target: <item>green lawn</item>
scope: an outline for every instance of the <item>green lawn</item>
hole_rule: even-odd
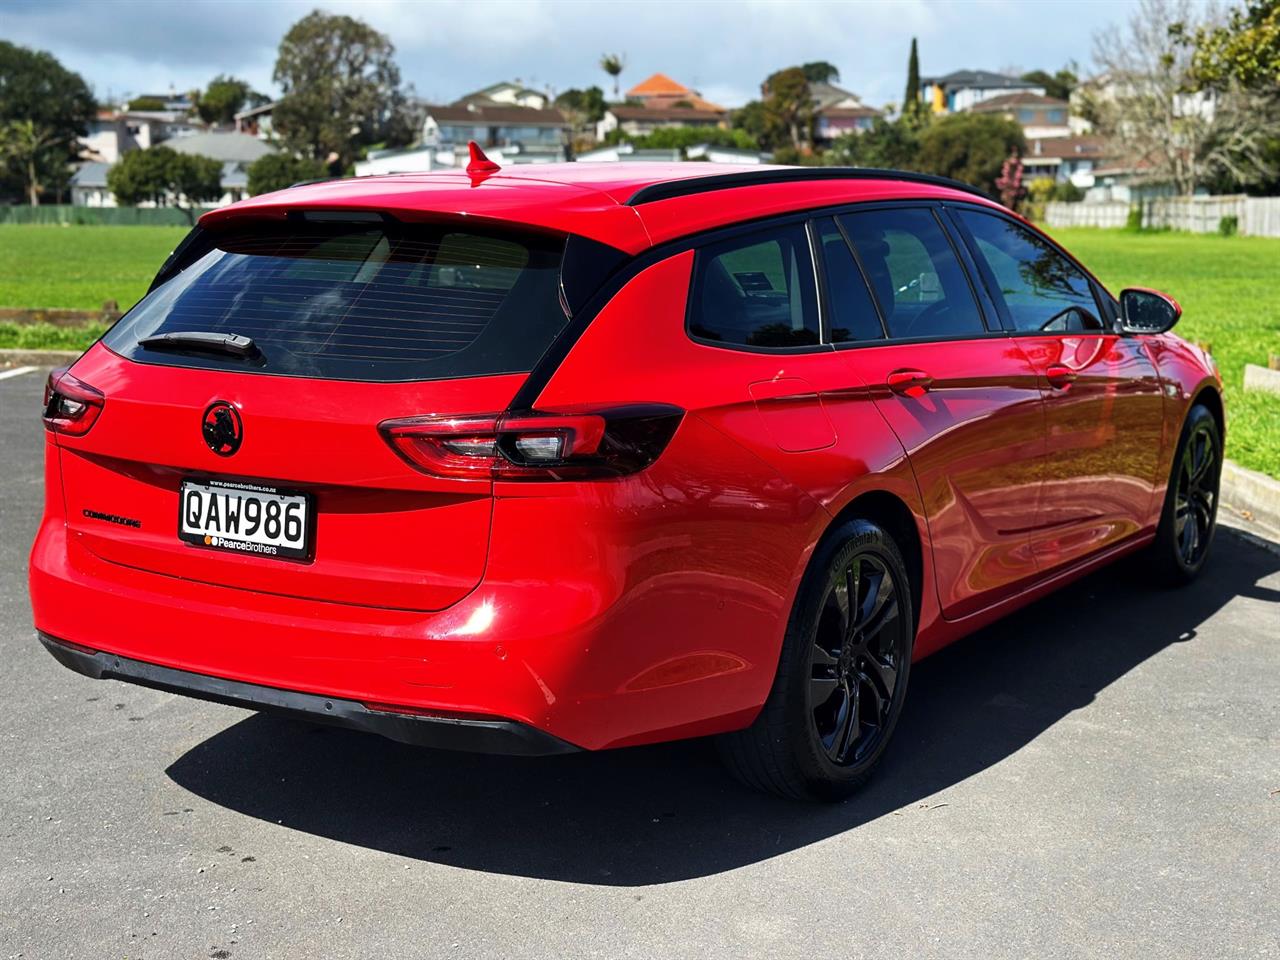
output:
[[[1053,235],[1085,263],[1114,294],[1126,286],[1148,286],[1165,291],[1179,300],[1185,312],[1175,331],[1185,338],[1209,345],[1225,383],[1228,426],[1227,455],[1244,466],[1280,477],[1280,395],[1242,391],[1243,367],[1248,362],[1266,366],[1268,354],[1280,355],[1280,239],[1172,233],[1132,233],[1118,230],[1061,229]]]
[[[125,310],[143,295],[153,276],[187,231],[183,227],[0,224],[0,307],[99,309],[106,300],[115,300]]]
[[[1180,300],[1186,313],[1177,330],[1185,337],[1210,344],[1226,384],[1229,425],[1228,455],[1244,465],[1280,477],[1280,396],[1244,392],[1240,389],[1245,362],[1266,365],[1268,353],[1280,354],[1280,240],[1167,233],[1138,234],[1111,230],[1058,230],[1054,234],[1115,292],[1128,285],[1149,286],[1164,290]],[[186,232],[181,227],[0,225],[0,306],[93,309],[112,298],[126,309],[142,295],[155,271]],[[34,343],[35,332],[0,328],[0,346]],[[73,334],[58,332],[59,344],[72,347],[92,342],[98,332],[87,330]]]

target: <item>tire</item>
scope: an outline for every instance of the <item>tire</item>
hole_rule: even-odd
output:
[[[1196,403],[1189,411],[1176,449],[1165,499],[1155,540],[1149,548],[1154,575],[1159,583],[1171,586],[1186,585],[1197,577],[1208,558],[1216,524],[1222,463],[1222,439],[1217,420],[1205,406]]]
[[[817,548],[801,585],[784,638],[777,673],[767,701],[752,726],[717,738],[718,751],[730,772],[748,787],[792,799],[835,801],[846,798],[867,782],[883,755],[902,710],[916,629],[910,582],[900,548],[883,528],[868,519],[853,519],[831,531]],[[850,618],[842,597],[857,596]]]

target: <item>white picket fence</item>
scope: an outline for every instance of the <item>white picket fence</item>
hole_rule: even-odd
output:
[[[1236,216],[1238,223],[1238,231],[1241,235],[1280,237],[1280,197],[1250,197],[1241,195],[1206,197],[1165,197],[1146,200],[1136,204],[1142,209],[1142,225],[1147,228],[1164,228],[1201,233],[1216,233],[1223,217]],[[1083,202],[1074,203],[1054,202],[1047,204],[1045,219],[1049,227],[1121,227],[1126,225],[1132,205],[1121,200],[1095,203]]]

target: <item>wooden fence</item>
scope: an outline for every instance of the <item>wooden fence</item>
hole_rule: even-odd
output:
[[[1280,237],[1280,197],[1250,197],[1242,195],[1205,197],[1166,197],[1146,200],[1134,205],[1121,201],[1064,203],[1056,202],[1047,203],[1045,219],[1049,227],[1122,227],[1127,224],[1131,208],[1140,207],[1143,228],[1156,229],[1164,228],[1200,233],[1216,233],[1225,217],[1236,217],[1238,231],[1241,235]]]

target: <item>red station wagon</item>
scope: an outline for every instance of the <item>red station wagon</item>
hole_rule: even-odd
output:
[[[860,169],[585,163],[500,169],[475,149],[468,169],[302,185],[207,213],[161,269],[147,295],[73,366],[50,376],[46,402],[46,506],[29,569],[39,639],[65,667],[211,700],[356,727],[410,743],[504,753],[557,754],[716,734],[730,769],[748,784],[791,797],[839,799],[864,782],[884,752],[902,708],[911,662],[1102,565],[1140,549],[1168,580],[1189,581],[1204,565],[1214,528],[1224,426],[1220,378],[1206,353],[1169,333],[1180,308],[1156,291],[1127,289],[1117,299],[1053,240],[968,186],[923,175]]]

